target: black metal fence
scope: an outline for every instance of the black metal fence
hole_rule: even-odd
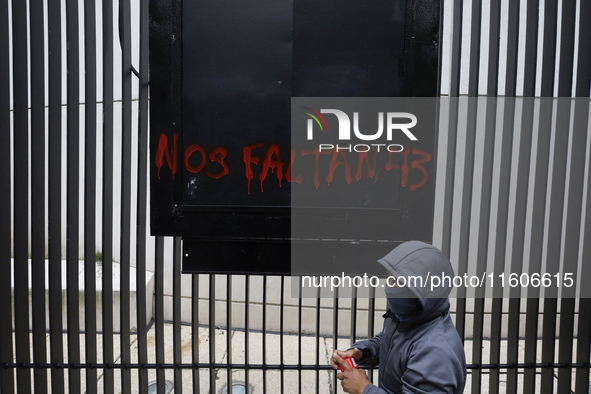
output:
[[[0,189],[1,262],[0,293],[0,392],[62,392],[146,392],[153,376],[160,394],[166,392],[165,379],[174,381],[174,392],[216,392],[242,370],[247,387],[254,374],[262,374],[260,390],[268,393],[271,376],[277,374],[281,393],[322,392],[321,378],[330,379],[329,391],[339,391],[334,375],[320,353],[320,340],[339,348],[339,313],[350,313],[347,345],[360,337],[359,326],[370,336],[381,328],[374,298],[361,307],[356,299],[344,300],[336,295],[327,306],[319,298],[309,307],[300,298],[296,306],[286,305],[286,277],[262,277],[262,286],[251,287],[254,277],[244,277],[244,294],[239,304],[233,298],[235,277],[208,275],[208,297],[199,297],[200,275],[190,278],[191,297],[182,297],[180,268],[182,247],[179,237],[173,240],[172,256],[167,256],[164,237],[157,237],[153,249],[146,233],[148,110],[148,1],[90,2],[52,0],[6,1],[0,5]],[[441,58],[449,67],[449,96],[498,96],[500,86],[505,96],[545,97],[540,103],[537,134],[529,123],[514,137],[513,117],[508,110],[498,126],[496,101],[488,102],[485,114],[487,132],[480,136],[467,132],[459,139],[460,111],[451,105],[440,173],[442,208],[438,213],[441,248],[464,269],[472,257],[502,270],[528,256],[531,265],[544,261],[549,272],[573,267],[584,279],[590,254],[591,196],[589,192],[589,107],[556,105],[551,97],[588,97],[591,80],[591,2],[574,0],[472,1],[470,18],[463,20],[464,1],[443,2],[451,20],[449,58]],[[456,327],[472,350],[468,356],[472,392],[497,392],[504,384],[506,392],[589,392],[591,299],[554,296],[543,299],[458,298],[455,307]],[[280,281],[278,346],[268,344],[268,281]],[[250,335],[254,332],[250,306],[254,292],[261,293],[261,363],[252,362]],[[146,306],[146,278],[149,258],[155,260],[154,337],[144,323],[152,313]],[[166,344],[165,262],[172,259],[172,340]],[[189,300],[191,347],[182,345],[182,300]],[[114,248],[119,241],[119,315],[114,314]],[[132,279],[136,282],[137,330],[130,324]],[[216,359],[216,332],[225,331],[225,360]],[[244,356],[238,360],[231,333],[244,332]],[[303,332],[303,312],[308,308],[316,314],[310,336]],[[297,354],[289,353],[284,343],[288,331],[297,334]],[[322,336],[322,315],[331,313],[332,335]],[[216,288],[225,285],[224,309],[216,309]],[[499,136],[502,155],[517,160],[498,160],[493,148]],[[488,43],[481,41],[483,15],[488,22]],[[314,374],[313,388],[301,385],[303,375]],[[79,245],[83,243],[84,267],[80,284]],[[297,313],[297,326],[286,327],[286,317]],[[207,331],[208,342],[199,346],[200,328]],[[65,284],[62,280],[62,243],[65,247]],[[216,323],[220,311],[225,312],[225,326]],[[132,17],[139,17],[139,29],[132,32]],[[139,34],[137,49],[132,49],[132,33]],[[132,65],[134,50],[140,55],[137,69]],[[240,328],[231,324],[237,313],[241,316]],[[560,126],[574,123],[588,126],[575,129]],[[486,147],[480,157],[476,145],[479,141]],[[468,76],[461,74],[462,62],[467,62]],[[96,267],[101,266],[102,278],[97,282]],[[96,262],[96,249],[102,252],[102,262]],[[303,344],[305,338],[313,338],[312,347]],[[467,118],[468,131],[477,118]],[[456,169],[460,152],[464,154],[461,166]],[[225,379],[218,380],[218,371],[225,371]],[[490,357],[484,357],[483,348],[489,348]],[[315,351],[312,363],[305,355]],[[477,187],[480,197],[472,204]],[[471,221],[478,217],[477,232]],[[478,161],[483,172],[474,172]],[[295,384],[287,377],[296,373]],[[520,121],[532,122],[533,115]],[[97,228],[102,229],[97,245]]]
[[[443,251],[450,253],[453,215],[460,215],[457,260],[460,267],[466,267],[469,260],[469,245],[475,248],[475,259],[480,264],[488,259],[490,221],[495,221],[493,266],[496,272],[524,263],[524,254],[529,253],[530,273],[532,264],[539,270],[545,258],[547,272],[559,272],[561,265],[566,272],[581,267],[580,276],[584,281],[589,252],[588,238],[589,224],[589,193],[584,197],[583,185],[589,161],[585,159],[588,137],[588,99],[578,108],[567,100],[554,103],[551,97],[589,97],[591,42],[590,11],[588,2],[562,1],[490,1],[490,10],[482,13],[482,2],[472,2],[469,36],[462,29],[463,1],[454,1],[450,96],[460,96],[460,68],[462,58],[469,62],[468,97],[484,93],[479,80],[481,72],[486,74],[486,97],[496,97],[502,87],[506,97],[518,96],[518,84],[523,97],[542,97],[538,117],[533,117],[533,106],[520,120],[519,145],[514,145],[514,122],[511,100],[505,100],[505,110],[509,109],[502,119],[501,149],[499,153],[494,149],[497,114],[496,102],[488,102],[486,113],[482,174],[478,174],[481,196],[479,210],[473,213],[471,204],[462,204],[460,213],[444,210],[442,238]],[[543,301],[534,296],[524,300],[517,298],[506,300],[494,298],[489,306],[483,298],[474,299],[472,392],[480,392],[483,369],[489,368],[489,390],[497,391],[501,368],[507,368],[507,392],[517,392],[519,374],[523,373],[523,392],[589,392],[589,299],[546,294]],[[447,143],[446,184],[444,206],[453,200],[458,113],[456,108],[451,108]],[[476,134],[467,132],[465,141],[461,201],[472,201]],[[486,72],[481,70],[481,32],[483,15],[488,16],[488,62]],[[486,308],[490,308],[490,360],[482,360],[484,317]],[[463,338],[467,323],[466,300],[458,298],[456,327]],[[500,152],[504,158],[497,167],[501,177],[493,190],[493,163]],[[470,220],[476,214],[479,219],[478,240],[471,239]],[[502,325],[507,325],[506,362],[501,361]],[[497,212],[493,219],[491,203],[494,192],[498,192]],[[462,40],[470,41],[468,57],[462,57]],[[524,349],[520,349],[520,325],[525,328]],[[527,220],[531,225],[530,239],[525,239]],[[468,130],[475,126],[475,118],[468,118]],[[538,123],[537,132],[532,136],[534,118]],[[513,146],[518,146],[518,154],[511,159]],[[499,80],[500,71],[504,71],[504,87]],[[542,335],[540,359],[538,337],[540,331]],[[504,54],[505,70],[501,67],[500,56]],[[528,218],[527,210],[531,207],[533,214]],[[533,189],[528,190],[533,175]],[[582,217],[583,206],[588,214]],[[584,243],[579,255],[580,240]],[[576,378],[571,381],[574,368]],[[553,380],[557,373],[557,387]],[[506,30],[501,32],[502,21]],[[536,373],[542,374],[537,382]],[[513,212],[508,211],[514,202]]]

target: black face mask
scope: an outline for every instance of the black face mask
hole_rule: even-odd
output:
[[[401,322],[406,321],[418,314],[422,311],[421,301],[415,296],[409,288],[405,287],[387,288],[386,286],[385,291],[389,306],[392,311]]]

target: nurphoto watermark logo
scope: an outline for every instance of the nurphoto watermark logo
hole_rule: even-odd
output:
[[[417,125],[417,118],[414,114],[406,112],[378,112],[377,115],[378,122],[377,131],[373,132],[366,130],[360,130],[360,112],[353,112],[353,134],[356,139],[362,141],[383,141],[384,130],[387,143],[366,143],[346,144],[352,140],[351,125],[351,120],[349,116],[346,112],[339,109],[321,109],[318,111],[309,107],[304,107],[304,114],[308,115],[306,132],[307,140],[313,141],[315,124],[317,124],[321,132],[329,133],[329,129],[325,117],[321,114],[328,114],[336,116],[338,123],[338,141],[336,144],[320,143],[318,146],[319,151],[330,150],[364,153],[373,150],[379,151],[383,148],[389,152],[398,153],[404,151],[404,146],[399,143],[392,143],[393,139],[401,132],[411,141],[418,141],[418,138],[409,130]],[[364,116],[368,116],[369,111],[365,111]],[[330,136],[334,139],[334,134]]]
[[[389,252],[399,240],[418,239],[428,242],[432,236],[435,176],[435,156],[438,98],[396,97],[291,97],[291,139],[289,169],[291,178],[290,195],[291,272],[294,277],[305,277],[316,285],[330,275],[348,274],[357,285],[357,274],[366,274],[375,281],[384,274],[377,261]],[[301,288],[303,297],[316,296],[317,286]]]

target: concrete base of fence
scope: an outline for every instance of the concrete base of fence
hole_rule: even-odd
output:
[[[146,272],[146,292],[149,296],[145,300],[137,301],[136,269],[131,266],[130,273],[130,326],[132,331],[137,330],[137,302],[145,302],[147,315],[145,324],[147,325],[152,320],[154,285],[154,276],[152,272]],[[120,263],[113,263],[113,274],[112,278],[113,288],[113,328],[116,332],[120,330],[120,289],[121,285],[120,278]],[[102,331],[103,294],[102,290],[103,266],[103,262],[97,262],[95,267],[96,289],[96,310],[97,322],[96,326],[98,331]],[[82,332],[85,328],[85,303],[84,270],[85,264],[84,260],[80,260],[78,270],[78,305],[80,317],[79,326]],[[67,262],[64,260],[61,265],[61,283],[62,305],[61,312],[64,331],[66,331],[67,311],[71,307],[67,306],[67,290],[66,272]],[[46,259],[45,264],[45,292],[46,314],[46,325],[49,330],[49,308],[48,303],[49,291],[48,268],[48,262]],[[29,280],[28,287],[30,298],[32,293],[31,284],[31,260],[29,260]],[[11,288],[11,293],[12,303],[14,300],[14,276],[12,273]],[[29,304],[30,327],[32,327],[32,312]],[[14,306],[13,309],[13,328],[14,326]]]

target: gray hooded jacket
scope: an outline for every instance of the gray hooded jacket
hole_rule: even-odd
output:
[[[372,339],[355,343],[352,347],[361,349],[364,357],[357,362],[362,367],[374,367],[379,364],[379,388],[374,385],[368,385],[362,394],[439,393],[451,393],[455,394],[463,392],[466,378],[466,366],[464,348],[450,317],[448,297],[451,287],[436,287],[431,292],[429,276],[437,275],[441,277],[442,273],[453,278],[453,270],[447,257],[435,247],[418,241],[412,241],[401,244],[378,262],[395,277],[420,277],[430,285],[421,287],[413,287],[413,281],[408,285],[422,303],[422,312],[409,320],[400,323],[390,309],[384,316],[385,320],[383,330]]]

